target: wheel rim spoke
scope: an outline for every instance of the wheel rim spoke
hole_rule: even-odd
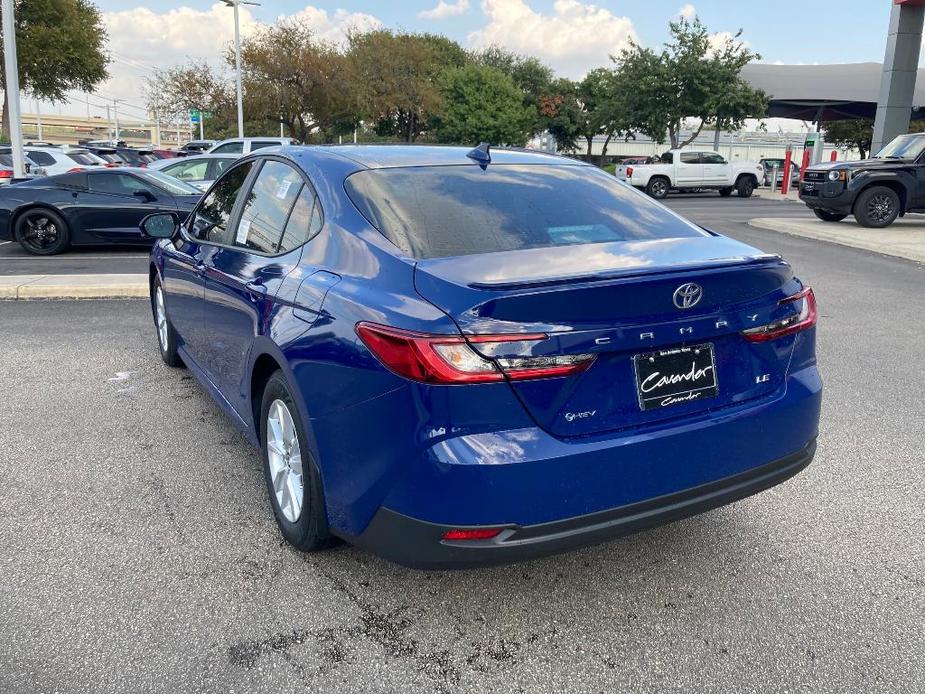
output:
[[[304,498],[303,465],[298,434],[289,408],[284,401],[277,399],[272,402],[268,410],[266,422],[266,450],[273,491],[280,512],[290,522],[296,522],[302,514]]]

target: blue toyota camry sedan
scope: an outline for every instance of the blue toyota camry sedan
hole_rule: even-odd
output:
[[[155,239],[150,264],[151,303],[162,359],[171,366],[185,365],[261,452],[270,502],[283,537],[301,550],[317,550],[337,537],[411,567],[461,567],[512,561],[586,545],[714,508],[778,484],[809,465],[815,450],[822,389],[815,358],[816,298],[781,258],[698,227],[589,164],[522,150],[417,146],[318,146],[274,148],[241,159],[217,180],[187,218],[160,212],[142,221],[142,232]]]

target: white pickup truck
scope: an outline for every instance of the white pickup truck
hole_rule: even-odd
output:
[[[728,162],[716,152],[674,149],[664,153],[655,163],[618,165],[615,170],[616,177],[638,188],[642,188],[652,197],[658,199],[665,198],[670,190],[701,189],[716,189],[724,197],[736,191],[740,197],[749,197],[765,174],[760,162]]]

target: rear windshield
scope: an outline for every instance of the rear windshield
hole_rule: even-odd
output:
[[[98,163],[97,159],[92,154],[85,152],[68,152],[67,156],[75,162],[82,165],[94,165]]]
[[[547,247],[619,241],[631,241],[702,236],[706,233],[600,170],[587,166],[489,165],[485,171],[474,165],[363,170],[348,177],[344,184],[348,195],[368,221],[404,252],[417,259],[423,259]]]

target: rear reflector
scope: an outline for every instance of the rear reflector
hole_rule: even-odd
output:
[[[817,313],[815,297],[811,287],[807,287],[799,293],[780,301],[780,305],[784,305],[797,302],[798,312],[787,318],[773,322],[763,326],[746,330],[742,333],[746,340],[753,342],[765,342],[777,339],[806,329],[815,325],[817,320]]]
[[[521,353],[525,343],[538,342],[548,338],[546,334],[517,334],[472,336],[424,334],[361,321],[356,327],[357,334],[374,355],[388,368],[397,374],[416,381],[435,384],[466,384],[531,379],[568,376],[586,370],[594,361],[594,354],[539,356],[522,356],[487,359],[473,349],[471,343],[483,344],[491,343],[495,350],[502,345],[521,346]]]
[[[497,536],[502,532],[503,528],[479,528],[477,529],[455,529],[447,531],[443,534],[443,541],[467,541],[491,539]]]

